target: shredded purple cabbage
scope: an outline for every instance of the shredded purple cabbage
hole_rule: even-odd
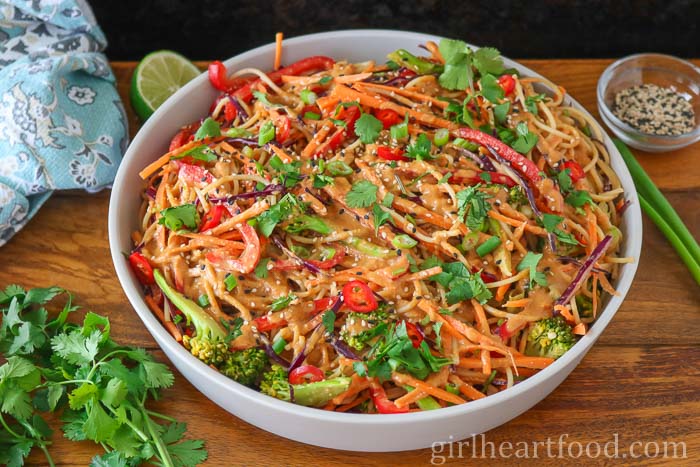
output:
[[[461,147],[456,146],[457,149],[461,154],[475,162],[482,170],[495,172],[496,168],[487,157],[478,155],[473,152]]]
[[[239,137],[237,138],[226,138],[225,141],[229,143],[242,143],[251,146],[259,146],[258,143],[257,139],[249,138],[245,138]]]
[[[243,122],[244,122],[249,119],[249,116],[243,108],[238,101],[238,99],[231,96],[232,95],[227,95],[229,101],[236,109]]]
[[[282,193],[286,192],[286,188],[280,184],[271,184],[266,186],[263,190],[247,192],[223,197],[212,197],[208,199],[209,202],[215,204],[225,204],[223,203],[232,204],[235,200],[242,199],[247,199],[268,196],[277,193]]]
[[[360,357],[344,342],[334,335],[331,335],[328,339],[331,344],[337,352],[339,354],[345,357],[356,360],[360,360]]]
[[[157,191],[153,186],[149,186],[146,191],[146,196],[150,198],[151,199],[155,199],[157,192]]]
[[[286,371],[290,367],[290,363],[276,353],[269,342],[265,342],[262,347],[265,352],[268,356],[270,360],[284,368]]]
[[[288,373],[290,373],[297,368],[302,364],[306,357],[306,346],[304,346],[304,347],[300,353],[294,357],[288,368]]]
[[[590,256],[586,259],[581,267],[572,281],[559,298],[556,300],[555,305],[565,305],[570,301],[584,280],[593,269],[595,264],[602,256],[612,241],[612,235],[606,235],[600,243],[596,247]]]
[[[321,269],[309,262],[303,259],[297,255],[288,248],[286,246],[278,236],[272,236],[271,238],[274,244],[279,248],[293,260],[304,267],[311,272],[315,274],[321,273]]]

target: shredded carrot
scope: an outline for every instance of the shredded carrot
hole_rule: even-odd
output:
[[[358,396],[353,402],[343,405],[337,407],[336,411],[339,412],[345,412],[365,402],[365,401],[369,400],[369,395]]]
[[[305,159],[308,159],[316,153],[319,146],[325,139],[330,132],[333,126],[328,125],[324,125],[318,132],[309,142],[302,152],[301,157]],[[337,131],[345,131],[342,128]]]
[[[437,266],[404,276],[399,279],[403,282],[418,280],[423,280],[431,277],[441,273],[443,267]]]
[[[508,217],[494,210],[490,210],[488,213],[489,217],[503,222],[514,227],[518,227],[523,226],[523,221],[516,220]],[[525,223],[523,228],[529,232],[539,236],[546,236],[547,234],[546,230],[530,223]]]
[[[597,307],[598,303],[597,296],[598,278],[596,274],[592,274],[592,312],[593,318],[596,318],[597,314]]]
[[[455,384],[463,395],[467,397],[472,400],[477,400],[485,397],[485,394],[477,390],[471,385],[462,380],[459,376],[455,375],[450,375],[449,379],[451,383]]]
[[[599,273],[595,273],[595,276],[597,276],[600,283],[600,284],[605,291],[614,296],[619,294],[618,293],[615,289],[610,283],[605,274]]]
[[[505,298],[505,294],[509,289],[511,285],[511,283],[507,283],[509,284],[504,284],[498,287],[495,297],[496,300],[500,302]]]
[[[481,332],[486,335],[491,335],[489,324],[485,314],[483,306],[476,300],[472,298],[471,303],[474,309],[476,321],[480,331]]]
[[[139,172],[139,176],[144,180],[154,173],[158,169],[169,162],[173,158],[189,150],[198,146],[210,144],[210,143],[220,141],[226,137],[224,136],[217,137],[209,137],[199,140],[192,141],[181,146],[165,154]]]
[[[236,227],[236,225],[240,224],[256,216],[269,209],[270,205],[267,199],[255,202],[251,207],[240,213],[228,219],[210,231],[212,235],[218,235],[224,232],[226,232]]]
[[[528,304],[530,303],[531,299],[529,298],[524,298],[516,300],[511,300],[502,305],[506,308],[519,308],[524,307]]]
[[[512,360],[508,358],[491,358],[491,364],[493,368],[504,368],[511,367],[515,361],[515,367],[542,369],[550,365],[554,360],[551,358],[544,357],[526,356],[515,356]],[[474,369],[478,369],[482,367],[482,362],[479,358],[471,357],[464,357],[459,360],[458,366],[462,368]]]
[[[281,148],[271,143],[270,147],[275,154],[285,163],[289,163],[293,161],[294,159],[289,155]]]
[[[279,70],[281,66],[282,51],[283,33],[281,32],[277,32],[275,38],[276,44],[274,62],[274,70]]]
[[[328,116],[335,110],[337,106],[340,101],[337,97],[330,95],[326,96],[320,97],[316,100],[316,104],[324,115]]]
[[[355,87],[359,90],[365,92],[368,90],[382,90],[390,92],[394,94],[400,95],[411,98],[420,100],[426,102],[430,102],[432,106],[444,109],[450,104],[446,101],[437,99],[431,96],[423,94],[410,90],[389,86],[382,85],[374,83],[357,83]]]
[[[362,73],[349,75],[342,75],[334,78],[334,83],[342,83],[344,84],[355,83],[359,81],[362,81],[372,76],[372,73],[366,72]]]
[[[585,335],[586,333],[586,326],[584,323],[580,323],[573,327],[573,333],[577,335]]]
[[[405,107],[398,104],[362,93],[343,85],[339,84],[334,87],[333,94],[338,97],[341,101],[348,102],[357,101],[361,104],[368,107],[380,109],[388,109],[393,110],[398,113],[403,117],[407,114],[416,120],[429,126],[441,128],[455,129],[457,127],[454,123],[436,116]]]
[[[339,405],[345,400],[350,397],[355,395],[366,389],[370,386],[370,381],[365,377],[361,377],[355,373],[351,378],[351,382],[347,390],[334,398],[332,402]]]
[[[178,342],[182,342],[182,335],[178,329],[173,322],[165,319],[164,312],[150,295],[145,295],[144,299],[146,303],[149,308],[158,318],[168,331]]]
[[[465,400],[453,394],[412,377],[406,374],[398,373],[394,372],[392,375],[392,380],[401,385],[408,385],[413,387],[417,390],[419,390],[432,396],[455,404],[461,404],[466,402]]]
[[[572,324],[576,321],[575,320],[568,307],[569,306],[561,305],[554,305],[554,310],[559,312],[565,319],[565,320],[571,324]]]
[[[586,245],[586,252],[590,255],[598,244],[597,233],[597,220],[596,216],[592,212],[590,207],[587,203],[584,208],[586,213],[587,225],[588,241]]]
[[[419,400],[424,398],[428,395],[421,390],[413,389],[406,394],[394,400],[394,403],[398,408],[410,406],[411,404],[415,403]]]

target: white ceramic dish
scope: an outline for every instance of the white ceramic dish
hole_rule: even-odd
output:
[[[145,124],[133,140],[121,164],[112,190],[109,213],[109,235],[111,252],[117,275],[130,302],[149,331],[177,369],[207,397],[229,412],[258,427],[293,440],[330,448],[361,451],[398,451],[429,447],[435,442],[455,441],[489,430],[510,420],[529,409],[555,389],[579,363],[610,322],[630,288],[638,263],[623,265],[617,287],[619,295],[611,298],[588,334],[560,359],[536,375],[505,391],[478,401],[428,412],[393,415],[370,415],[327,412],[280,401],[238,384],[200,362],[172,338],[148,309],[142,297],[141,288],[121,253],[131,249],[130,233],[137,228],[137,215],[143,183],[137,174],[141,169],[166,151],[170,139],[180,126],[204,116],[217,93],[210,85],[205,72],[167,100]],[[387,53],[401,47],[418,54],[418,45],[429,40],[439,41],[438,37],[417,33],[383,30],[354,30],[315,34],[286,40],[284,44],[284,62],[289,63],[307,56],[320,54],[351,61],[384,60]],[[641,214],[633,182],[619,154],[609,138],[605,135],[605,143],[631,204],[625,212],[622,227],[625,234],[623,255],[639,258],[642,238]],[[269,70],[275,47],[271,43],[225,61],[229,71],[251,66]],[[506,66],[516,68],[525,75],[538,75],[532,71],[507,59]]]

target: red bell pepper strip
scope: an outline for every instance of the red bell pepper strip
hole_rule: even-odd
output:
[[[317,382],[324,380],[325,376],[322,370],[312,365],[302,365],[295,369],[290,372],[289,377],[289,384],[301,384]]]
[[[401,123],[403,119],[398,113],[390,109],[379,109],[374,112],[375,117],[382,122],[384,129],[390,129],[394,125]]]
[[[253,320],[254,325],[259,332],[266,332],[271,330],[280,328],[285,326],[289,323],[283,319],[274,321],[274,322],[270,320],[269,316],[265,315],[265,316],[260,317]]]
[[[377,157],[384,160],[393,161],[407,161],[410,159],[403,155],[404,151],[400,148],[393,148],[386,146],[377,146]]]
[[[323,143],[316,151],[315,156],[318,156],[324,154],[329,151],[333,151],[338,148],[348,135],[349,134],[354,137],[356,136],[355,131],[355,124],[361,115],[360,109],[356,106],[352,106],[348,108],[343,108],[337,116],[339,120],[346,122],[346,124],[342,131],[338,131],[328,140]]]
[[[479,130],[463,127],[457,130],[458,136],[475,143],[493,148],[502,157],[510,163],[512,167],[521,173],[534,184],[538,184],[542,179],[538,168],[535,163],[525,157],[498,139]]]
[[[237,109],[230,100],[227,100],[227,101],[224,106],[224,116],[226,120],[226,121],[231,122],[235,119],[238,113]]]
[[[275,136],[276,141],[281,144],[285,142],[289,136],[291,125],[290,120],[288,116],[280,116],[275,122],[276,129]]]
[[[221,61],[213,61],[208,68],[208,73],[209,79],[213,87],[224,92],[230,93],[255,80],[255,77],[242,77],[229,79],[227,75],[227,71],[224,65]]]
[[[406,328],[406,332],[408,336],[411,341],[414,348],[419,348],[424,339],[423,336],[418,329],[416,325],[407,321],[404,321]]]
[[[503,75],[498,79],[498,83],[504,91],[506,96],[510,95],[514,91],[515,87],[515,79],[510,75]]]
[[[297,76],[314,71],[326,70],[332,67],[335,63],[334,59],[323,56],[313,56],[301,60],[279,70],[268,73],[268,77],[277,84],[281,83],[282,76],[287,75]],[[256,85],[261,82],[260,78],[255,80],[243,86],[234,92],[234,96],[248,103],[252,100],[253,95],[252,93]]]
[[[562,166],[562,170],[569,169],[569,174],[572,182],[575,183],[581,179],[585,177],[585,173],[583,169],[580,164],[573,160],[569,160],[564,162]]]
[[[377,309],[378,303],[372,291],[366,283],[356,280],[346,283],[342,290],[345,305],[346,305],[353,311],[361,313],[367,313]]]
[[[337,297],[325,297],[318,299],[314,300],[313,305],[314,303],[314,307],[313,314],[315,315],[321,312],[324,312],[332,308],[340,298],[336,296]]]
[[[224,249],[218,249],[208,253],[206,257],[214,266],[229,271],[239,272],[245,274],[252,272],[255,268],[260,259],[261,249],[259,237],[254,228],[244,222],[236,227],[240,231],[245,247],[238,259],[231,258],[228,254],[228,250]]]
[[[170,152],[182,146],[188,142],[193,138],[193,132],[188,128],[184,128],[178,132],[172,139],[169,146],[169,152]]]
[[[132,269],[138,280],[144,285],[151,285],[155,283],[153,270],[150,264],[144,255],[139,252],[132,252],[128,259]]]
[[[206,169],[200,166],[186,163],[178,161],[179,166],[178,177],[184,181],[188,185],[198,185],[211,183],[214,179],[213,175]]]
[[[199,230],[201,232],[211,229],[219,225],[221,222],[223,215],[229,211],[224,205],[217,204],[212,206],[212,208],[208,211],[204,217],[204,220]]]
[[[390,414],[405,413],[409,412],[408,407],[403,407],[401,408],[397,407],[393,401],[389,400],[383,387],[377,381],[372,381],[370,384],[370,395],[375,406],[378,412],[382,414]]]

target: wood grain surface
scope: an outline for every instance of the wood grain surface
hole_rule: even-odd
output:
[[[700,465],[700,290],[661,233],[645,217],[643,251],[637,276],[627,298],[611,324],[580,365],[558,389],[528,412],[483,435],[496,449],[478,439],[475,459],[471,446],[463,446],[462,459],[456,447],[433,453],[430,449],[399,453],[355,453],[318,448],[279,438],[235,418],[202,396],[176,371],[176,384],[158,404],[159,410],[187,422],[191,435],[206,439],[210,465],[425,465],[446,463],[489,465],[517,464],[538,465],[632,463],[631,454],[644,456],[633,461],[647,465]],[[62,192],[52,197],[29,224],[0,250],[0,286],[18,282],[26,287],[59,285],[75,292],[78,304],[110,317],[114,339],[154,351],[162,361],[166,359],[131,308],[115,276],[109,252],[107,233],[108,191],[93,195],[77,192]],[[697,238],[700,228],[700,144],[668,154],[637,154],[640,161]],[[610,60],[525,60],[521,62],[565,87],[570,94],[597,116],[595,89],[598,78]],[[90,442],[74,443],[63,439],[59,432],[51,449],[58,465],[86,465],[99,448]],[[128,103],[128,88],[135,63],[112,63],[128,114],[132,138],[139,126]],[[597,441],[602,447],[618,438],[618,459],[612,461],[600,454],[596,459],[586,459],[586,444]],[[664,459],[664,442],[684,443],[686,458],[681,458],[683,445],[676,445],[676,459],[671,444]],[[515,457],[517,447],[528,443],[529,460]],[[30,465],[44,465],[45,459],[35,452],[30,459]],[[534,445],[540,443],[535,459]],[[588,450],[595,455],[594,444]]]

